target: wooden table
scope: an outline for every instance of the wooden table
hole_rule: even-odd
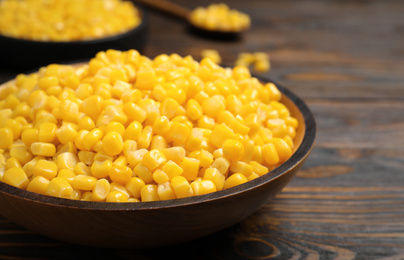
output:
[[[153,11],[151,18],[149,44],[142,54],[152,57],[162,53],[177,53],[184,56],[190,54],[199,60],[201,49],[211,48],[219,50],[225,64],[232,65],[240,52],[266,51],[271,57],[271,71],[262,75],[277,81],[293,91],[305,100],[314,113],[318,124],[318,134],[312,154],[296,177],[275,199],[251,216],[238,224],[211,236],[184,244],[161,249],[140,251],[86,248],[53,240],[24,229],[0,217],[0,259],[159,259],[171,257],[195,259],[404,259],[404,2],[400,0],[336,0],[332,1],[308,0],[304,1],[292,0],[235,0],[227,2],[233,7],[251,14],[253,26],[239,41],[220,41],[199,37],[188,32],[183,21]],[[207,5],[206,1],[176,0],[186,6]],[[0,71],[0,81],[17,74],[11,71]]]

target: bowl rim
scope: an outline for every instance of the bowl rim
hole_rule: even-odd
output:
[[[200,204],[223,199],[243,193],[250,190],[264,185],[269,182],[279,178],[291,170],[299,166],[300,163],[306,159],[314,145],[316,133],[316,122],[313,114],[304,101],[288,89],[270,79],[259,76],[254,76],[263,82],[270,83],[274,83],[283,95],[284,95],[297,107],[303,118],[304,124],[304,128],[302,140],[299,146],[289,159],[274,169],[263,175],[257,178],[237,186],[207,194],[169,200],[145,202],[102,202],[84,201],[60,198],[40,194],[32,192],[12,186],[0,181],[0,194],[5,193],[10,196],[17,197],[21,199],[41,204],[46,204],[50,206],[72,208],[89,210],[124,211],[145,210],[169,208],[174,208],[182,206]]]
[[[94,38],[86,40],[62,41],[42,41],[27,39],[17,38],[4,35],[0,33],[0,41],[7,41],[11,43],[27,44],[47,47],[51,44],[55,46],[61,46],[59,47],[74,45],[90,45],[107,43],[113,41],[129,36],[139,31],[143,31],[149,23],[149,13],[147,9],[141,4],[130,1],[134,4],[136,8],[140,11],[141,15],[141,22],[135,27],[127,31],[105,37],[99,38]]]

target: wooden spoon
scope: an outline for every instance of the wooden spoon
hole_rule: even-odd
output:
[[[188,22],[197,33],[204,34],[208,36],[219,37],[233,37],[237,36],[248,28],[240,30],[225,30],[215,29],[211,30],[200,26],[193,23],[190,18],[191,16],[192,10],[180,5],[164,0],[134,0],[134,1],[150,7],[167,13],[177,17],[184,20]]]

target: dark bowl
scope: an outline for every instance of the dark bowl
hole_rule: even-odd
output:
[[[292,156],[283,164],[266,174],[253,180],[238,186],[208,194],[180,199],[152,202],[122,203],[89,202],[64,199],[37,194],[0,182],[0,214],[19,225],[43,235],[76,244],[100,247],[108,247],[145,248],[163,246],[188,241],[208,235],[236,224],[256,211],[283,189],[295,175],[310,153],[315,139],[316,125],[313,115],[305,103],[288,89],[276,84],[282,93],[282,101],[289,109],[294,117],[298,119],[299,125],[295,139],[298,145]]]
[[[0,68],[11,70],[26,70],[33,69],[53,63],[59,63],[87,59],[94,57],[97,52],[109,49],[124,50],[135,49],[141,52],[146,43],[148,30],[149,18],[149,12],[142,6],[135,4],[140,12],[142,17],[141,23],[135,28],[124,33],[108,37],[90,40],[62,42],[48,41],[37,41],[20,39],[4,36],[0,34]]]

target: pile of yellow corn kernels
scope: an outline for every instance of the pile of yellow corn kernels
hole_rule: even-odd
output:
[[[288,108],[280,102],[281,93],[273,83],[262,83],[251,75],[246,67],[223,68],[207,58],[198,62],[190,56],[182,57],[176,54],[163,54],[151,59],[141,55],[135,49],[125,52],[110,50],[99,53],[86,64],[72,66],[51,64],[30,75],[20,74],[13,80],[0,87],[0,181],[30,191],[57,197],[79,200],[105,202],[139,202],[165,200],[205,194],[236,186],[265,174],[288,159],[292,153],[298,121],[290,115]]]
[[[0,0],[0,34],[15,38],[42,41],[74,41],[101,38],[122,33],[130,30],[136,27],[140,24],[141,18],[138,10],[130,1],[114,0]]]
[[[207,7],[198,7],[191,12],[190,19],[191,23],[197,27],[209,30],[213,30],[231,32],[236,32],[244,30],[250,28],[250,18],[248,15],[238,11],[234,9],[230,9],[226,4],[222,3],[218,4],[212,4]]]

